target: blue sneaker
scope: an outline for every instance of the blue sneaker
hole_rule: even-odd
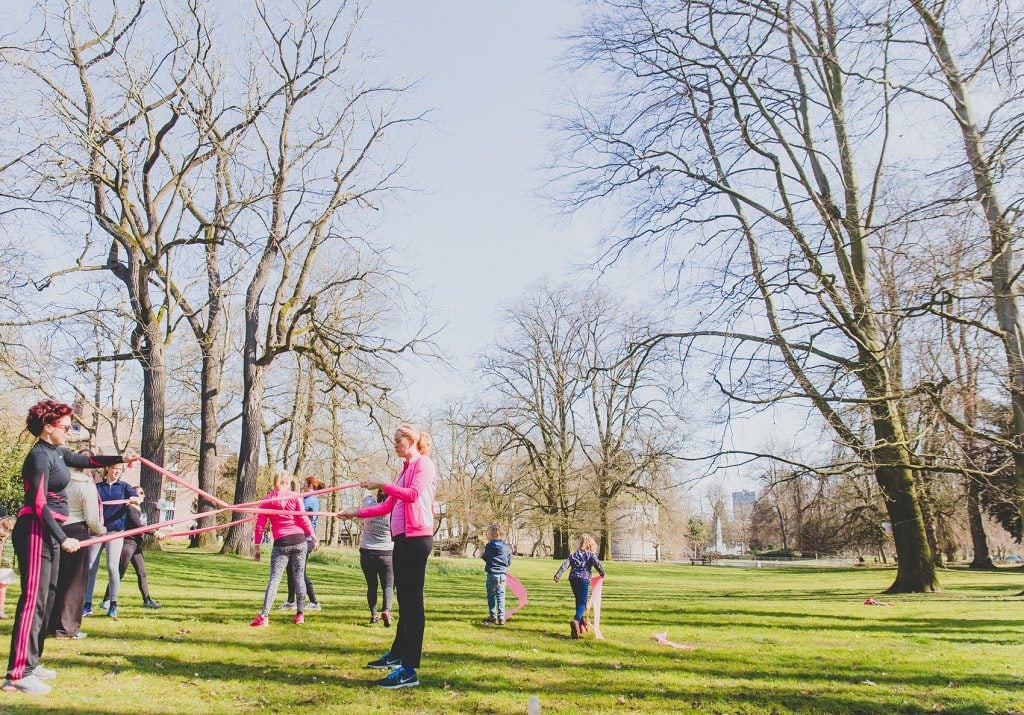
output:
[[[114,619],[118,619],[118,610],[116,605],[111,605],[107,613],[108,617]]]
[[[86,603],[83,608],[83,612],[82,614],[83,618],[86,617],[92,616],[93,612],[91,603]]]
[[[393,671],[387,676],[376,683],[377,686],[385,688],[394,689],[405,687],[411,687],[420,685],[418,679],[415,669],[411,668],[401,668]]]
[[[396,657],[392,657],[390,651],[377,659],[369,662],[366,667],[371,668],[385,670],[394,670],[402,667],[401,659]]]

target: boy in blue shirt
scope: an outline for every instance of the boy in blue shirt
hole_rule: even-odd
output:
[[[490,616],[482,621],[486,624],[505,625],[505,602],[506,578],[512,559],[512,552],[509,546],[503,541],[504,535],[502,528],[497,524],[491,524],[487,530],[488,541],[481,557],[485,562],[485,570],[487,574],[486,584]]]

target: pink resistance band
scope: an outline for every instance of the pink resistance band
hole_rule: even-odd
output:
[[[510,574],[506,575],[506,585],[509,591],[516,597],[518,602],[516,607],[506,612],[505,618],[510,618],[524,608],[528,602],[528,594],[523,584]]]
[[[162,467],[142,457],[137,457],[138,461],[148,466],[177,484],[186,488],[214,503],[222,506],[218,509],[149,525],[125,531],[113,532],[80,541],[80,548],[121,538],[129,537],[152,532],[167,526],[210,517],[228,511],[249,514],[327,516],[336,516],[336,512],[315,512],[269,509],[259,508],[263,500],[235,505],[231,505],[211,495]],[[220,525],[185,531],[163,536],[163,538],[182,536],[225,528],[253,520],[255,515]],[[357,487],[359,483],[348,483],[341,485],[297,494],[298,497],[312,496]],[[129,500],[114,500],[103,504],[115,504],[128,503]]]
[[[251,516],[228,523],[206,527],[193,529],[171,533],[158,535],[159,539],[177,538],[194,535],[229,527],[255,520],[256,516]]]
[[[603,588],[604,576],[594,576],[591,582],[591,587],[586,608],[588,610],[593,609],[593,617],[592,624],[596,640],[603,640],[604,637],[600,629],[601,601]]]

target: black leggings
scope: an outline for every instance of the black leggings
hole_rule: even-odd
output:
[[[306,541],[306,554],[304,563],[305,567],[305,572],[304,580],[306,588],[307,600],[311,603],[318,603],[314,588],[309,576],[308,565],[308,558],[313,546],[313,542],[307,538]],[[291,569],[287,569],[288,596],[287,601],[290,603],[295,603],[295,582]]]
[[[399,615],[395,638],[390,651],[391,656],[401,659],[403,667],[419,668],[422,651],[425,622],[424,599],[425,571],[427,560],[432,550],[433,536],[411,537],[399,535],[394,537],[393,563],[395,584],[399,608]]]
[[[394,586],[394,577],[392,557],[392,552],[388,551],[360,548],[360,563],[367,585],[367,602],[372,616],[378,613],[376,606],[378,581],[383,592],[383,604],[381,610],[390,612],[392,605]]]

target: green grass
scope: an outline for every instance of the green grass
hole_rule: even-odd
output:
[[[0,709],[6,712],[185,713],[234,712],[524,713],[529,695],[538,694],[545,712],[875,713],[914,712],[979,713],[1024,711],[1024,599],[1013,596],[1024,587],[1024,572],[945,572],[943,593],[883,598],[897,603],[893,609],[861,605],[891,582],[893,571],[881,569],[745,569],[609,563],[603,614],[604,641],[568,639],[572,600],[568,583],[553,584],[554,561],[516,558],[513,571],[529,589],[530,605],[503,630],[478,625],[487,608],[480,561],[432,558],[427,576],[428,622],[420,687],[387,692],[368,685],[375,675],[363,663],[387,650],[393,631],[365,625],[364,583],[355,553],[325,554],[312,565],[312,577],[326,607],[298,628],[277,611],[268,630],[247,626],[259,606],[268,566],[237,558],[173,550],[148,555],[153,593],[166,606],[160,611],[142,611],[134,582],[124,584],[119,621],[95,616],[84,621],[90,637],[82,641],[48,641],[44,662],[60,671],[52,694],[40,698],[0,693]],[[656,645],[651,634],[666,631],[673,641],[695,645],[693,653]],[[4,621],[0,635],[9,644],[11,621]]]

